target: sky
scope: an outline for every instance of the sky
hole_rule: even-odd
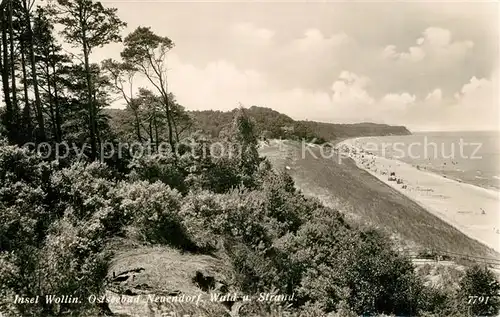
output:
[[[326,1],[222,2],[126,1],[101,1],[107,6],[117,7],[119,18],[128,23],[124,36],[139,26],[150,26],[153,31],[174,41],[176,47],[168,54],[169,88],[188,110],[230,110],[241,104],[247,107],[254,105],[272,108],[296,119],[338,123],[371,122],[404,125],[411,130],[499,130],[500,120],[498,92],[499,5],[494,2],[471,3],[455,2],[330,2]],[[94,52],[93,60],[111,56],[118,59],[123,44],[112,44]],[[145,80],[137,77],[135,86],[146,86]],[[124,106],[119,102],[113,106]]]

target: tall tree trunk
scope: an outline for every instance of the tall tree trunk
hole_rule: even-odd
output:
[[[35,106],[37,114],[37,121],[39,128],[39,138],[42,142],[46,140],[45,128],[40,96],[36,68],[36,63],[34,51],[34,46],[33,33],[31,25],[31,21],[29,9],[27,5],[27,1],[23,0],[23,7],[26,19],[25,23],[27,28],[29,44],[28,48],[30,57],[33,84],[34,88],[35,102]]]
[[[96,134],[96,143],[98,147],[99,147],[102,142],[101,135],[101,130],[99,118],[98,114],[99,114],[98,104],[97,95],[97,90],[95,86],[94,85],[92,89],[93,93],[93,103],[94,117],[94,121]]]
[[[25,102],[24,108],[22,112],[22,116],[23,142],[31,141],[32,133],[32,127],[30,106],[28,88],[28,82],[26,65],[25,50],[24,38],[20,40],[21,60],[23,78],[24,98],[24,104]]]
[[[155,137],[156,150],[158,151],[159,147],[159,132],[158,130],[157,115],[155,111],[154,119],[154,123]]]
[[[25,50],[24,39],[21,39],[20,43],[21,59],[21,63],[23,79],[24,103],[26,108],[29,104],[28,85],[27,71],[26,68]]]
[[[149,119],[149,132],[150,140],[150,144],[152,147],[154,143],[153,134],[153,115],[151,115]]]
[[[168,95],[163,91],[165,91],[162,87],[163,93],[163,97],[165,105],[165,109],[167,120],[168,131],[169,137],[169,142],[171,146],[172,150],[175,156],[175,143],[173,135],[173,131],[171,115]]]
[[[89,53],[90,55],[89,48],[87,42],[84,17],[80,11],[80,24],[82,27],[82,32],[81,37],[83,49],[84,61],[84,66],[86,75],[87,93],[88,97],[87,102],[88,102],[89,124],[90,131],[91,153],[91,159],[96,161],[97,157],[97,141],[95,113],[95,108],[93,100],[93,89],[91,69],[90,70]]]
[[[4,119],[4,123],[7,130],[9,134],[9,141],[14,141],[10,138],[12,115],[12,101],[10,93],[9,76],[9,72],[10,68],[9,63],[9,57],[7,35],[7,20],[5,16],[5,8],[0,10],[1,28],[1,40],[2,60],[1,73],[4,98],[4,101],[6,105],[6,110]]]
[[[91,148],[91,159],[96,161],[97,157],[97,142],[96,135],[95,112],[95,108],[93,100],[93,95],[92,76],[90,68],[89,55],[85,35],[81,38],[83,39],[84,66],[85,68],[87,85],[88,105],[89,121]]]
[[[33,127],[31,115],[31,108],[29,104],[26,104],[24,108],[22,114],[23,129],[25,130],[23,134],[24,137],[23,142],[29,142],[33,140]]]
[[[10,56],[11,85],[12,101],[12,107],[11,128],[12,138],[17,141],[18,137],[17,125],[18,121],[19,108],[17,98],[17,94],[15,70],[15,66],[14,51],[15,53],[14,44],[13,16],[13,2],[14,1],[10,0],[8,7],[9,34]]]
[[[175,159],[177,158],[176,154],[174,137],[173,136],[173,126],[172,119],[171,115],[170,102],[168,94],[168,89],[166,86],[167,83],[163,81],[162,77],[160,75],[159,78],[161,90],[165,106],[165,110],[167,119],[168,130],[169,134],[169,142],[171,146],[173,154]]]
[[[173,121],[174,129],[176,137],[176,142],[179,142],[179,134],[176,122],[175,121],[174,119]]]
[[[58,135],[56,123],[56,118],[53,103],[53,98],[50,80],[50,73],[49,64],[47,64],[45,68],[46,73],[47,87],[48,98],[50,117],[51,117],[52,133],[56,140],[58,139]]]
[[[141,130],[139,117],[138,115],[138,111],[136,110],[132,110],[134,111],[135,123],[136,128],[136,132],[139,142],[142,142]]]
[[[62,132],[60,110],[59,97],[57,83],[57,79],[56,66],[54,61],[52,64],[54,95],[55,114],[56,128],[57,133],[56,136],[56,142],[61,142],[62,140]],[[53,54],[54,56],[54,47],[52,47]]]

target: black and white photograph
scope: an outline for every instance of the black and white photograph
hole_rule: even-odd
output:
[[[397,317],[401,316],[438,317],[500,316],[500,126],[499,79],[500,5],[498,1],[363,0],[0,0],[0,317],[105,316],[130,317]]]

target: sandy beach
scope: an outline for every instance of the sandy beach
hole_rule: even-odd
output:
[[[336,148],[346,156],[350,157],[356,162],[357,166],[367,171],[382,181],[416,202],[431,213],[458,229],[471,238],[475,239],[500,253],[500,192],[495,191],[460,182],[429,172],[417,169],[409,164],[396,160],[376,156],[362,149],[360,139],[349,139],[339,143]]]

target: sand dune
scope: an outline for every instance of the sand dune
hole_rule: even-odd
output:
[[[338,144],[337,149],[354,160],[359,167],[364,169],[388,185],[399,191],[419,204],[431,213],[455,227],[470,237],[479,241],[498,252],[500,251],[500,192],[483,188],[449,179],[436,174],[420,170],[406,163],[373,155],[363,150],[358,139],[349,139]]]

